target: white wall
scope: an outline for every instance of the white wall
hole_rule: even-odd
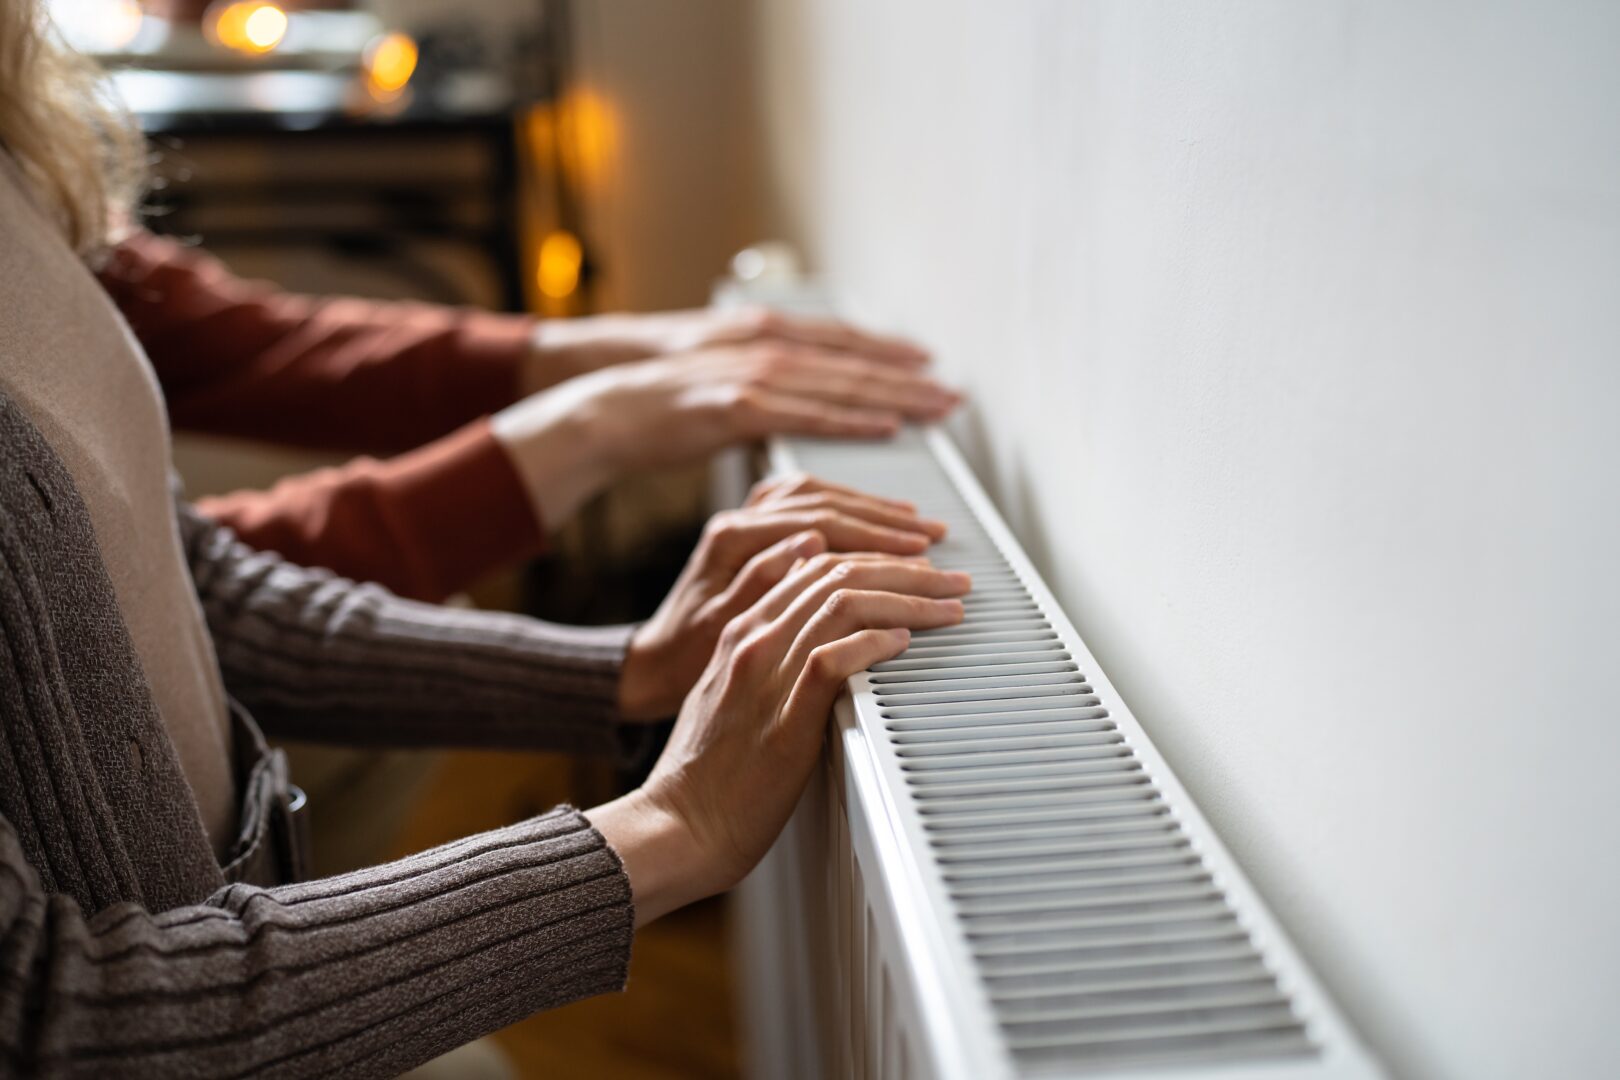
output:
[[[601,103],[612,127],[601,185],[585,192],[588,234],[602,263],[596,299],[606,309],[654,310],[706,304],[714,281],[726,273],[731,255],[757,238],[755,109],[747,91],[749,0],[590,0],[573,4],[581,85]]]
[[[1399,1076],[1456,1078],[1620,1076],[1620,704],[1620,6],[1612,4],[1341,3],[1093,4],[1020,0],[763,0],[761,43],[778,219],[858,310],[922,336],[975,401],[958,433],[1095,652],[1364,1034]]]

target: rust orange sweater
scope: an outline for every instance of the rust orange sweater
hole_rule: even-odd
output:
[[[378,581],[405,597],[438,601],[495,567],[539,551],[545,534],[511,461],[491,433],[487,417],[519,394],[519,369],[532,341],[533,321],[526,317],[428,305],[300,296],[236,277],[215,258],[169,239],[138,231],[118,246],[98,275],[157,370],[173,426],[180,430],[257,438],[293,446],[395,456],[382,460],[364,456],[338,468],[287,478],[268,491],[245,491],[200,501],[199,506],[253,546],[360,580]]]

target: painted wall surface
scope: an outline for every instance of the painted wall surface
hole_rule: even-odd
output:
[[[778,228],[828,272],[853,311],[921,336],[974,401],[957,434],[1093,649],[1360,1030],[1398,1076],[1470,1079],[1620,1076],[1620,537],[1620,4],[1435,2],[1143,4],[967,0],[763,0],[759,52]]]
[[[592,0],[573,5],[581,89],[596,103],[603,122],[599,168],[584,192],[588,235],[601,262],[596,299],[602,309],[654,310],[704,305],[715,280],[726,273],[731,255],[758,237],[754,103],[748,91],[749,0]]]
[[[748,91],[751,0],[590,0],[569,5],[574,51],[574,81],[579,161],[574,177],[584,210],[583,230],[596,270],[592,298],[598,310],[657,310],[706,304],[714,281],[725,274],[732,254],[758,238],[755,104]],[[503,37],[534,25],[546,5],[537,0],[363,0],[386,24],[420,31],[450,22],[479,31],[497,52],[507,46]]]

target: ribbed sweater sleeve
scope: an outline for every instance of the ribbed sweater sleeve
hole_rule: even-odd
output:
[[[357,873],[269,889],[230,885],[199,904],[156,913],[122,902],[88,917],[71,897],[45,892],[9,821],[0,816],[0,1074],[51,1077],[388,1077],[536,1011],[624,986],[634,923],[629,886],[618,858],[578,811],[562,807],[546,815]]]
[[[60,466],[13,425],[0,393],[0,431],[9,441],[0,466],[0,1077],[387,1077],[540,1009],[624,986],[633,924],[631,893],[620,861],[586,819],[569,808],[354,874],[267,889],[223,883],[98,559],[88,517]]]
[[[564,627],[513,614],[450,609],[404,600],[375,585],[352,582],[326,571],[296,566],[273,554],[247,548],[229,531],[183,505],[180,511],[181,536],[229,692],[243,702],[267,731],[284,736],[351,743],[487,746],[622,752],[617,701],[620,671],[633,627]]]

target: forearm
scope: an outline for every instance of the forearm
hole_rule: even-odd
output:
[[[434,305],[304,296],[238,277],[205,252],[139,231],[120,243],[98,276],[153,362],[175,427],[308,446],[375,453],[408,450],[502,407],[519,397],[535,334],[533,318]]]
[[[567,380],[608,366],[644,359],[664,350],[637,331],[637,324],[657,317],[609,314],[573,318],[540,320],[535,324],[531,348],[521,368],[521,388],[524,396],[546,390]]]
[[[504,448],[522,484],[535,515],[554,525],[566,521],[578,508],[611,483],[620,470],[609,453],[605,438],[608,428],[599,399],[598,380],[586,376],[521,401],[492,416],[490,423],[495,440]]]
[[[635,905],[635,923],[638,928],[674,910],[728,888],[732,883],[705,876],[706,861],[688,826],[675,815],[661,807],[639,790],[592,809],[585,815],[620,858],[632,889]]]
[[[624,986],[634,919],[629,883],[615,854],[581,814],[564,808],[526,822],[353,874],[271,889],[230,886],[200,905],[155,914],[126,903],[87,918],[70,899],[45,895],[7,822],[0,818],[0,1072],[57,1076],[163,1075],[390,1076],[528,1014]]]

